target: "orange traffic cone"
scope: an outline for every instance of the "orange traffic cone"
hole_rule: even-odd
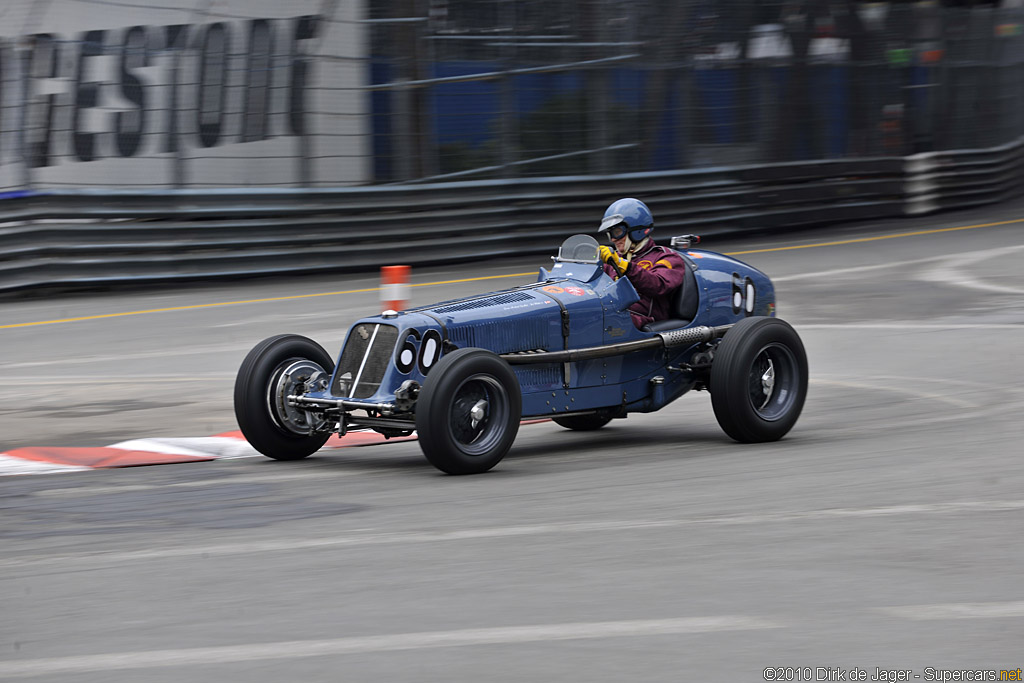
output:
[[[382,266],[381,271],[381,293],[382,311],[392,310],[399,311],[405,308],[408,303],[409,275],[412,267],[406,265],[397,265],[393,266]]]

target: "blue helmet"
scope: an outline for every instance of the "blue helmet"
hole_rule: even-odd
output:
[[[599,228],[598,232],[603,233],[607,232],[612,239],[619,239],[627,233],[632,242],[638,244],[651,234],[653,230],[653,217],[647,206],[640,200],[633,198],[623,198],[612,203],[606,211]]]

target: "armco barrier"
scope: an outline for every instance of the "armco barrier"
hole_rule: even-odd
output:
[[[639,196],[651,206],[661,236],[687,232],[714,236],[916,214],[999,201],[1024,192],[1024,145],[1017,143],[989,150],[946,152],[903,158],[859,159],[617,175],[323,189],[129,191],[71,190],[12,193],[0,199],[0,294],[45,287],[106,287],[145,282],[204,280],[272,274],[367,271],[397,260],[407,264],[446,263],[512,254],[550,254],[565,235],[592,231],[606,205],[620,196]]]
[[[961,150],[919,154],[906,158],[907,192],[907,214],[917,214],[1000,202],[1024,194],[1024,141],[1019,140],[1013,143],[986,150]]]

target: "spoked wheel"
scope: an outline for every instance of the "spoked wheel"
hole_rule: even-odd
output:
[[[778,440],[790,430],[800,416],[807,392],[808,374],[806,353],[798,335],[787,322],[774,318],[752,317],[740,321],[729,330],[716,351],[712,367],[710,387],[714,412],[721,427],[732,438],[741,442],[758,442]]]
[[[258,451],[269,457],[280,460],[301,459],[319,450],[329,438],[332,425],[327,424],[317,415],[288,404],[287,396],[305,393],[307,386],[327,383],[333,368],[333,362],[325,350],[313,340],[297,335],[280,335],[265,340],[252,349],[243,361],[237,376],[234,391],[234,408],[239,427],[249,443]]]
[[[521,395],[518,381],[508,364],[493,353],[481,349],[467,348],[457,350],[445,356],[431,369],[418,398],[416,409],[416,426],[421,448],[428,461],[440,470],[450,474],[469,474],[488,471],[504,457],[515,438],[521,414]]]

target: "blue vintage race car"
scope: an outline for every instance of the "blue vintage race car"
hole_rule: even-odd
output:
[[[602,270],[596,239],[578,234],[565,240],[550,270],[541,269],[537,282],[496,292],[365,318],[352,325],[336,364],[321,346],[300,335],[277,335],[258,344],[243,361],[235,383],[234,406],[240,428],[250,443],[263,454],[279,460],[300,459],[319,450],[331,434],[369,428],[390,437],[417,433],[424,456],[437,468],[451,474],[481,473],[495,466],[510,449],[522,418],[548,417],[569,430],[595,430],[630,413],[657,411],[692,389],[709,389],[716,418],[727,435],[740,442],[777,441],[793,427],[805,401],[808,373],[804,346],[791,325],[775,317],[775,290],[767,275],[737,259],[690,247],[696,236],[677,237],[671,242],[687,263],[685,282],[672,301],[675,317],[636,330],[627,309],[639,297],[627,278],[612,279]]]

